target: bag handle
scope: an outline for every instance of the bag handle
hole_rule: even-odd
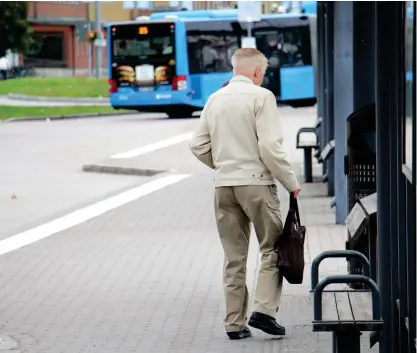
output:
[[[299,209],[297,199],[295,198],[293,193],[290,193],[290,209],[295,211],[297,219],[297,223],[300,227],[301,226],[301,222],[299,213]]]

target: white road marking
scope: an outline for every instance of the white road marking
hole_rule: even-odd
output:
[[[129,151],[116,154],[109,157],[112,159],[125,159],[135,157],[151,152],[176,144],[186,141],[190,140],[193,134],[192,132],[183,134],[153,143],[146,145],[140,147]]]
[[[15,235],[0,241],[0,255],[8,253],[48,237],[82,223],[116,208],[145,196],[151,193],[178,182],[191,176],[190,174],[176,174],[159,178],[126,191],[81,209],[77,210],[57,219]]]

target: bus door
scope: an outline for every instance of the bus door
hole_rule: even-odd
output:
[[[265,74],[264,81],[262,86],[272,91],[279,101],[281,94],[280,62],[280,51],[278,45],[278,33],[276,29],[261,29],[254,31],[254,35],[256,42],[257,49],[261,51],[265,55],[268,60],[269,65]]]
[[[254,34],[256,38],[257,47],[261,52],[265,54],[269,61],[269,67],[266,74],[264,86],[272,91],[280,101],[310,100],[314,103],[315,96],[314,81],[314,72],[312,64],[312,59],[309,21],[307,16],[292,19],[276,18],[268,18],[254,24]]]

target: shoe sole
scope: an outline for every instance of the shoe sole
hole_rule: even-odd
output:
[[[256,321],[249,321],[248,325],[252,327],[260,330],[268,334],[276,336],[284,336],[285,334],[285,329],[283,330],[278,332],[271,330],[260,323]]]
[[[232,337],[234,336],[230,337],[229,335],[229,339],[232,340],[240,340],[248,338],[252,336],[252,334],[250,333],[246,334],[245,334],[240,337]]]

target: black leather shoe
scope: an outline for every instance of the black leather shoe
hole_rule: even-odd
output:
[[[228,337],[232,340],[238,340],[247,338],[252,336],[251,331],[250,332],[249,328],[245,327],[242,331],[232,332],[227,332]]]
[[[281,336],[285,335],[285,328],[277,323],[275,319],[275,318],[265,314],[257,312],[253,312],[251,316],[248,324],[250,326],[263,331],[264,332],[271,335],[277,335]]]

